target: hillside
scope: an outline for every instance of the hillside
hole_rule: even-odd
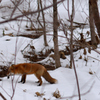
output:
[[[7,77],[2,77],[0,81],[0,100],[3,100],[1,96],[1,93],[7,100],[11,100],[11,97],[14,95],[13,100],[62,100],[78,100],[78,94],[76,80],[74,70],[69,68],[70,62],[70,56],[69,52],[65,52],[67,51],[67,46],[69,49],[69,44],[68,40],[70,37],[70,32],[68,29],[68,33],[69,33],[67,38],[62,30],[59,29],[63,26],[59,26],[58,35],[59,50],[61,53],[62,51],[60,60],[61,64],[61,67],[56,69],[55,66],[55,61],[52,55],[54,55],[53,33],[52,26],[51,24],[47,24],[47,38],[48,46],[46,47],[44,46],[44,42],[43,35],[39,34],[37,38],[36,36],[37,34],[32,30],[28,30],[30,27],[30,23],[26,22],[26,17],[24,17],[22,22],[20,21],[14,21],[3,24],[0,25],[0,66],[6,66],[8,67],[12,65],[10,64],[29,63],[39,63],[43,65],[50,70],[48,70],[48,71],[52,77],[56,78],[59,82],[56,84],[50,84],[42,78],[43,82],[43,86],[37,86],[38,84],[34,82],[37,81],[36,77],[33,75],[28,75],[25,84],[19,83],[17,82],[21,80],[21,75],[16,75],[9,78],[11,79],[7,79]],[[97,49],[89,51],[88,45],[84,48],[81,48],[82,44],[81,43],[81,47],[76,40],[80,40],[80,33],[83,33],[86,40],[86,42],[91,40],[90,39],[90,35],[91,34],[87,35],[87,31],[90,31],[87,19],[88,11],[88,0],[83,0],[80,5],[80,0],[75,0],[75,12],[76,10],[74,22],[83,23],[87,25],[83,28],[77,27],[79,28],[75,28],[74,33],[74,41],[75,45],[77,44],[78,46],[75,47],[74,56],[75,65],[78,77],[80,90],[81,94],[81,99],[84,100],[100,100],[100,72],[99,74],[100,66],[100,45],[99,43]],[[13,4],[8,0],[2,0],[1,4],[2,8],[3,9],[0,9],[1,14],[0,15],[0,21],[3,21],[11,16]],[[64,5],[66,5],[66,1],[65,0],[64,4],[59,4],[58,8],[59,16],[62,19],[65,24],[69,25],[69,21],[65,20],[68,19],[67,12],[65,9]],[[47,14],[46,17],[46,21],[51,23],[52,21],[52,17]],[[17,10],[16,11],[13,17],[14,17],[21,14],[22,13]],[[25,9],[25,4],[23,5],[18,6],[22,9],[27,10],[27,6]],[[23,35],[27,35],[29,36],[31,34],[35,37],[33,38],[22,36]],[[51,12],[51,8],[50,10],[44,12],[46,13]],[[50,0],[49,2],[48,0],[47,4],[51,4]],[[36,8],[36,6],[34,6],[34,11]],[[34,20],[36,17],[36,15],[34,15]],[[62,54],[64,54],[64,57],[62,57]],[[5,9],[5,6],[9,6],[7,7]],[[79,46],[78,50],[76,47],[78,47]],[[54,69],[52,70],[49,69]],[[58,99],[56,98],[59,97]]]

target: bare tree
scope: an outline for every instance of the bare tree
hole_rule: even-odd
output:
[[[90,0],[91,6],[92,6],[93,16],[96,28],[97,28],[97,31],[100,39],[100,20],[98,7],[97,2],[97,0]]]
[[[95,31],[94,22],[92,9],[91,2],[91,0],[89,0],[89,20],[90,28],[91,38],[91,42],[94,47],[98,46],[97,45],[96,39],[95,36]]]
[[[47,46],[48,46],[46,35],[46,31],[45,18],[44,11],[43,10],[41,11],[42,13],[43,24],[43,28],[44,38],[44,45]],[[40,5],[42,10],[43,9],[42,5],[42,1],[40,0]]]
[[[32,22],[31,18],[29,18],[29,15],[32,15],[32,14],[38,13],[38,12],[42,12],[44,10],[48,9],[48,8],[52,7],[53,5],[48,6],[42,9],[42,6],[41,9],[39,9],[35,11],[30,11],[30,12],[23,13],[18,7],[19,6],[19,4],[17,4],[15,5],[15,2],[12,2],[15,6],[11,14],[11,15],[9,19],[5,19],[5,21],[0,21],[0,24],[2,24],[2,23],[6,23],[11,21],[17,21],[18,20],[18,18],[23,18],[24,16],[27,17]],[[3,89],[2,86],[0,86],[11,99],[11,100],[13,99],[16,90],[16,85],[17,85],[18,79],[20,79],[18,78],[15,84],[14,84],[13,80],[14,81],[14,79],[15,77],[12,77],[11,81],[12,80],[12,94],[10,95],[6,92],[6,90]],[[21,15],[18,15],[18,16],[13,16],[16,10],[19,10],[21,12]],[[16,54],[17,54],[17,43],[18,41],[16,40],[16,46],[15,47],[16,50],[15,50],[15,62],[16,62]],[[64,1],[64,0],[62,0],[57,3],[57,0],[55,4],[57,5],[57,4],[60,3],[61,1]],[[19,26],[18,33],[20,29],[20,25],[22,25],[20,24]],[[3,99],[3,95],[1,93],[0,96],[2,96]],[[59,56],[59,50],[57,49],[58,50],[58,56]],[[20,2],[20,0],[17,0],[18,1],[18,3]],[[60,63],[60,58],[59,58],[59,63]],[[54,26],[56,26],[56,22]],[[57,39],[58,39],[58,36],[57,36]],[[58,47],[58,44],[57,44],[57,47]],[[59,67],[58,65],[57,67]],[[56,18],[57,16],[55,18]],[[56,51],[56,49],[55,50]],[[12,1],[12,0],[11,0]],[[55,0],[54,1],[55,1]],[[57,42],[58,42],[58,41]],[[57,60],[56,60],[57,61]],[[58,62],[57,62],[58,63]]]
[[[71,31],[70,44],[70,68],[72,68],[73,58],[73,24],[74,12],[74,0],[72,0],[72,13],[70,21],[71,19]]]
[[[74,14],[75,14],[74,11],[74,0],[72,0],[72,9],[71,20],[70,18],[71,22],[71,31],[70,44],[70,68],[72,68],[72,66],[73,66],[75,74],[77,85],[78,92],[79,100],[81,100],[80,89],[78,79],[77,72],[75,66],[75,64],[73,56],[73,26]]]
[[[58,34],[57,30],[58,28],[58,24],[57,11],[57,0],[53,0],[53,36],[54,46],[54,50],[55,60],[56,68],[60,67],[61,66],[60,62],[60,58],[58,44]]]
[[[45,11],[41,10],[43,22],[43,26],[39,19],[40,15],[40,12],[38,12],[37,21],[38,21],[40,26],[42,27],[44,35],[44,45],[47,46],[48,46],[46,35],[46,31],[45,18],[44,12]],[[42,10],[43,9],[42,2],[41,0],[37,0],[38,8],[39,11],[41,7]]]

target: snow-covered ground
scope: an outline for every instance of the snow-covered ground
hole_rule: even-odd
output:
[[[43,82],[42,86],[37,86],[38,84],[34,82],[37,81],[36,77],[33,75],[28,75],[25,84],[18,83],[19,79],[20,81],[21,76],[17,75],[14,76],[14,80],[12,84],[12,79],[13,77],[9,79],[7,79],[7,77],[2,78],[2,81],[0,81],[0,93],[2,93],[7,100],[11,100],[10,96],[12,96],[13,95],[13,91],[12,86],[14,87],[15,91],[13,99],[14,100],[57,100],[55,99],[57,98],[53,97],[53,93],[58,90],[61,96],[62,100],[78,100],[78,93],[74,69],[70,69],[66,67],[70,65],[69,64],[70,56],[66,56],[66,59],[60,59],[61,63],[61,67],[55,70],[51,71],[49,71],[50,75],[58,80],[58,84],[50,84],[47,82],[42,77]],[[17,37],[3,36],[3,29],[5,33],[6,34],[10,33],[17,34],[21,34],[21,32],[25,32],[25,27],[26,23],[24,21],[23,23],[17,22],[11,22],[4,24],[0,25],[0,65],[5,65],[9,66],[11,65],[7,62],[16,63],[20,63],[29,62],[28,60],[23,58],[23,56],[21,52],[27,45],[28,44],[34,45],[35,49],[38,52],[44,49],[43,35],[37,39],[31,39],[23,37]],[[91,51],[91,53],[88,53],[88,49],[86,48],[87,53],[85,56],[83,53],[84,50],[82,49],[74,53],[74,57],[75,63],[76,68],[79,81],[79,83],[81,95],[82,100],[100,100],[100,66],[100,54],[94,51]],[[74,10],[76,11],[75,16],[75,21],[81,22],[85,22],[88,14],[88,0],[83,0],[80,4],[80,0],[75,0],[76,9]],[[59,35],[64,37],[59,37],[59,49],[62,50],[64,49],[68,42],[64,35],[63,32],[59,32]],[[67,12],[63,6],[64,5],[59,4],[59,12],[61,19],[63,19],[67,17]],[[47,40],[49,45],[48,48],[53,48],[53,36],[51,35],[47,35]],[[74,33],[77,37],[78,36],[80,32],[86,33],[86,31],[89,31],[89,28],[83,30],[79,29],[75,30]],[[2,5],[8,4],[9,6],[8,0],[2,0],[1,6]],[[35,93],[37,92],[45,94],[41,97],[37,97]],[[97,49],[99,53],[100,51],[100,44]],[[50,59],[52,59],[48,57],[43,61]],[[5,19],[0,18],[0,21],[2,21]],[[8,14],[12,12],[10,12],[6,12],[6,14]],[[5,14],[0,14],[4,17]],[[82,56],[82,59],[79,59],[80,56]],[[52,32],[51,32],[47,34],[52,34]],[[0,100],[4,100],[1,98],[0,96]],[[87,61],[84,60],[86,57]],[[66,5],[66,2],[63,4]],[[61,98],[57,99],[60,100],[60,99]]]
[[[31,75],[27,76],[27,79],[25,84],[17,83],[19,78],[20,81],[20,79],[18,75],[15,76],[15,79],[13,83],[14,87],[16,86],[15,94],[13,100],[43,100],[43,98],[46,98],[46,100],[51,99],[49,100],[54,100],[57,98],[53,97],[53,93],[58,90],[59,90],[60,94],[63,99],[61,100],[78,100],[77,93],[77,87],[74,72],[74,70],[72,69],[62,67],[53,71],[49,71],[52,77],[56,78],[58,81],[58,83],[56,84],[50,84],[43,79],[43,83],[42,86],[37,86],[37,83],[34,82],[38,80],[33,76],[35,75]],[[100,98],[100,74],[99,72],[100,68],[98,62],[93,62],[95,63],[94,66],[88,67],[90,66],[83,66],[80,63],[81,67],[76,67],[79,81],[80,89],[82,95],[81,96],[82,100],[99,100]],[[6,77],[2,79],[4,80],[0,82],[0,86],[2,86],[2,88],[0,88],[0,92],[8,99],[6,100],[10,100],[10,97],[5,93],[7,92],[11,97],[12,93],[12,83],[11,79],[7,79]],[[44,94],[42,97],[38,97],[34,94],[37,92],[41,93],[45,93]],[[94,73],[92,75],[88,73],[91,71]],[[69,98],[72,97],[74,98]]]
[[[51,100],[55,100],[56,98],[52,96],[54,91],[59,90],[61,97],[67,99],[62,99],[64,100],[68,99],[69,100],[78,100],[78,97],[76,96],[72,99],[66,97],[68,97],[76,95],[78,95],[77,92],[77,88],[75,76],[74,71],[73,69],[65,68],[68,64],[69,66],[69,61],[70,57],[69,56],[65,56],[68,58],[65,60],[61,59],[61,63],[62,67],[52,71],[49,71],[52,77],[56,78],[58,81],[58,83],[56,84],[50,84],[43,79],[43,85],[41,86],[37,86],[37,83],[34,82],[37,81],[36,77],[33,75],[31,75],[27,76],[26,82],[25,84],[17,83],[21,76],[17,75],[16,76],[15,75],[13,85],[14,83],[14,88],[16,84],[16,88],[15,93],[13,100],[29,100],[27,99],[34,100],[43,100],[43,98],[49,99]],[[80,89],[82,96],[82,100],[99,100],[100,98],[100,72],[99,74],[100,66],[99,68],[100,64],[99,58],[100,60],[100,55],[94,51],[92,51],[90,55],[90,53],[87,53],[87,55],[83,55],[83,51],[85,50],[80,50],[74,53],[74,55],[75,63],[79,81]],[[13,37],[5,36],[0,39],[0,51],[1,53],[0,58],[1,64],[6,64],[6,62],[13,62],[14,64],[15,57],[14,59],[15,55],[16,41],[17,37]],[[22,63],[27,61],[23,58],[23,56],[21,52],[26,45],[26,44],[30,43],[31,39],[27,38],[19,37],[18,36],[17,49],[16,63]],[[12,89],[12,79],[7,79],[7,77],[5,77],[0,83],[0,92],[8,99],[6,100],[10,100],[10,98],[6,93],[6,92],[11,96],[13,92]],[[33,43],[36,48],[37,51],[42,49],[43,47],[43,38],[42,35],[39,39],[33,40]],[[36,92],[43,93],[45,94],[41,97],[42,98],[35,96],[35,95]],[[50,38],[51,40],[52,36],[48,36],[49,44],[52,48],[53,42],[51,41],[50,43]],[[85,56],[86,57],[88,61],[84,61]],[[82,55],[82,59],[79,59],[80,55]],[[8,39],[10,41],[5,41]],[[97,59],[95,59],[91,58],[93,57]],[[100,51],[100,49],[97,50]],[[48,59],[48,58],[49,57],[45,58]],[[61,38],[63,41],[62,37]],[[61,44],[61,46],[60,49],[62,46]],[[91,73],[93,74],[88,74]],[[41,46],[40,44],[41,42]],[[2,85],[2,89],[1,87]],[[59,39],[60,41],[60,38]]]

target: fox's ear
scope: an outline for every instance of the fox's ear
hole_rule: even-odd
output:
[[[12,63],[11,68],[13,68],[15,64],[13,64]]]
[[[13,63],[10,67],[10,71],[12,69],[14,69],[14,65]]]

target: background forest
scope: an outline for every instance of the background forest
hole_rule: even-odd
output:
[[[99,74],[100,66],[100,26],[100,19],[99,12],[100,0],[0,0],[0,100],[57,100],[96,100],[100,100],[100,72]],[[43,85],[39,87],[37,85],[35,82],[36,78],[33,74],[28,76],[25,84],[18,83],[21,75],[15,75],[10,77],[10,79],[7,79],[7,72],[9,67],[13,64],[18,64],[20,63],[38,63],[42,65],[47,69],[51,76],[55,77],[59,82],[56,84],[50,84],[43,79]]]

